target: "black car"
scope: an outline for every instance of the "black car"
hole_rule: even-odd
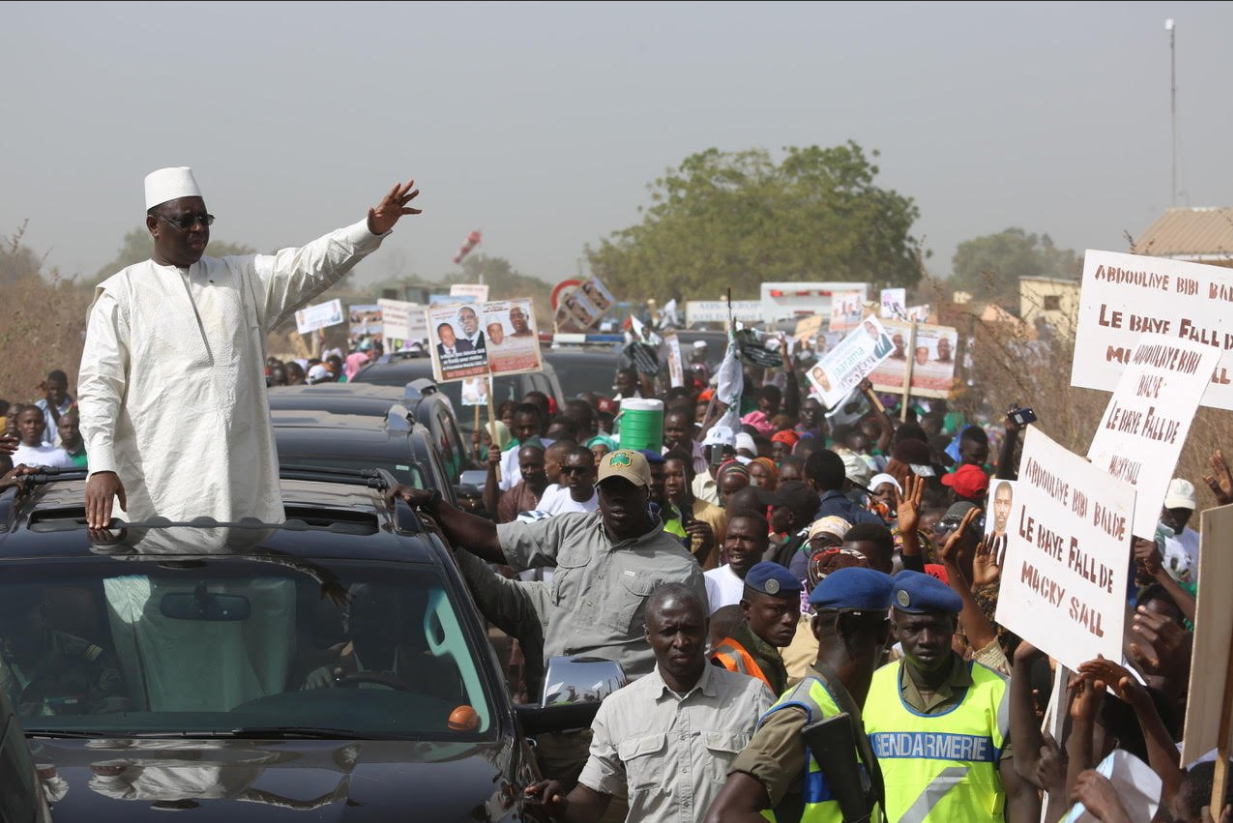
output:
[[[354,384],[363,383],[402,387],[413,381],[433,378],[431,358],[424,356],[411,356],[405,353],[386,355],[358,372],[350,381]],[[511,375],[500,375],[492,378],[494,407],[507,400],[518,402],[530,391],[540,391],[553,399],[560,408],[564,401],[560,384],[551,363],[546,361],[542,372],[533,372]],[[454,409],[459,410],[458,425],[464,435],[469,436],[474,429],[474,421],[471,408],[462,406],[461,381],[441,383],[440,391],[450,399]]]
[[[6,675],[19,661],[29,680],[8,684],[56,823],[165,820],[165,811],[191,811],[194,821],[313,820],[362,821],[424,820],[444,823],[524,821],[522,789],[537,777],[528,743],[469,595],[449,552],[408,506],[383,499],[392,477],[379,471],[353,477],[298,469],[282,475],[286,523],[115,523],[119,531],[87,533],[84,520],[84,471],[28,479],[23,491],[0,494],[0,619],[6,643]],[[5,773],[4,797],[17,786]]]
[[[333,383],[269,388],[268,399],[271,409],[277,411],[318,411],[342,415],[356,415],[386,418],[393,412],[400,413],[399,408],[405,409],[415,421],[427,428],[430,441],[435,444],[451,482],[457,482],[462,472],[470,466],[470,442],[461,433],[452,403],[446,393],[438,391],[438,385],[430,380],[419,380],[403,387],[349,383],[339,384]]]
[[[620,358],[620,349],[614,346],[589,346],[585,347],[563,346],[543,346],[542,359],[551,365],[567,399],[572,399],[585,392],[607,397],[614,395],[615,380]]]
[[[399,482],[409,486],[436,489],[452,502],[458,473],[445,463],[427,428],[417,423],[404,407],[397,405],[384,417],[291,410],[270,412],[281,469],[324,467],[353,471],[377,468],[388,472]]]

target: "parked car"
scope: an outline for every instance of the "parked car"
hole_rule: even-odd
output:
[[[543,360],[551,365],[567,399],[571,399],[587,392],[609,397],[613,395],[616,375],[620,355],[619,348],[613,346],[585,347],[564,346],[556,347],[542,346]]]
[[[383,356],[357,373],[352,379],[353,384],[364,383],[391,386],[403,386],[415,380],[433,377],[431,358],[424,356],[413,356],[401,352]],[[542,372],[532,372],[513,375],[503,375],[492,378],[494,407],[507,400],[520,401],[529,391],[541,391],[554,400],[559,408],[564,402],[561,387],[551,363],[546,361]],[[454,409],[458,410],[457,422],[460,430],[468,437],[475,427],[471,407],[462,406],[461,382],[447,382],[440,385],[440,391],[449,398]]]
[[[419,380],[402,387],[369,384],[333,383],[272,388],[267,391],[271,409],[277,411],[319,411],[343,415],[357,415],[387,418],[396,406],[407,410],[415,421],[428,429],[430,441],[436,445],[451,482],[456,483],[463,471],[470,467],[470,440],[462,435],[452,402],[431,380]]]
[[[450,469],[426,427],[416,422],[405,407],[397,406],[384,418],[313,411],[272,411],[272,421],[281,470],[324,467],[355,472],[376,469],[386,471],[401,483],[418,488],[435,488],[452,502],[458,473]]]
[[[553,709],[513,707],[485,632],[450,553],[405,503],[387,504],[383,493],[395,480],[386,472],[354,474],[302,468],[283,472],[282,488],[287,522],[187,525],[130,522],[117,531],[87,533],[84,520],[84,472],[48,472],[0,495],[0,611],[7,641],[38,661],[37,675],[19,691],[15,709],[58,823],[161,820],[160,811],[190,811],[198,823],[304,816],[316,820],[525,821],[523,788],[538,778],[525,730],[573,728],[590,721],[583,715],[553,726]],[[14,799],[25,779],[10,775],[6,759],[0,809],[23,812],[3,820],[34,821]],[[5,735],[3,754],[19,753],[11,736]]]

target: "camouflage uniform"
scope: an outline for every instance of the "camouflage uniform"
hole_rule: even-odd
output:
[[[0,660],[0,686],[10,698],[20,716],[47,716],[71,714],[91,714],[127,711],[132,706],[124,691],[123,682],[115,662],[102,648],[77,637],[54,630],[47,630],[43,647],[34,662],[23,665],[16,662],[6,649]]]

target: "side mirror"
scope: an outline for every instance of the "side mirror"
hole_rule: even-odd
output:
[[[548,661],[541,704],[537,706],[526,705],[516,707],[516,712],[526,734],[533,736],[537,734],[589,728],[604,698],[629,683],[620,664],[606,659],[587,657],[555,657]]]

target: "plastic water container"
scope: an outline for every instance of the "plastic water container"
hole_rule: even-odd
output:
[[[618,422],[619,445],[621,449],[646,450],[660,451],[663,443],[664,406],[662,400],[654,399],[628,398],[621,401]]]

